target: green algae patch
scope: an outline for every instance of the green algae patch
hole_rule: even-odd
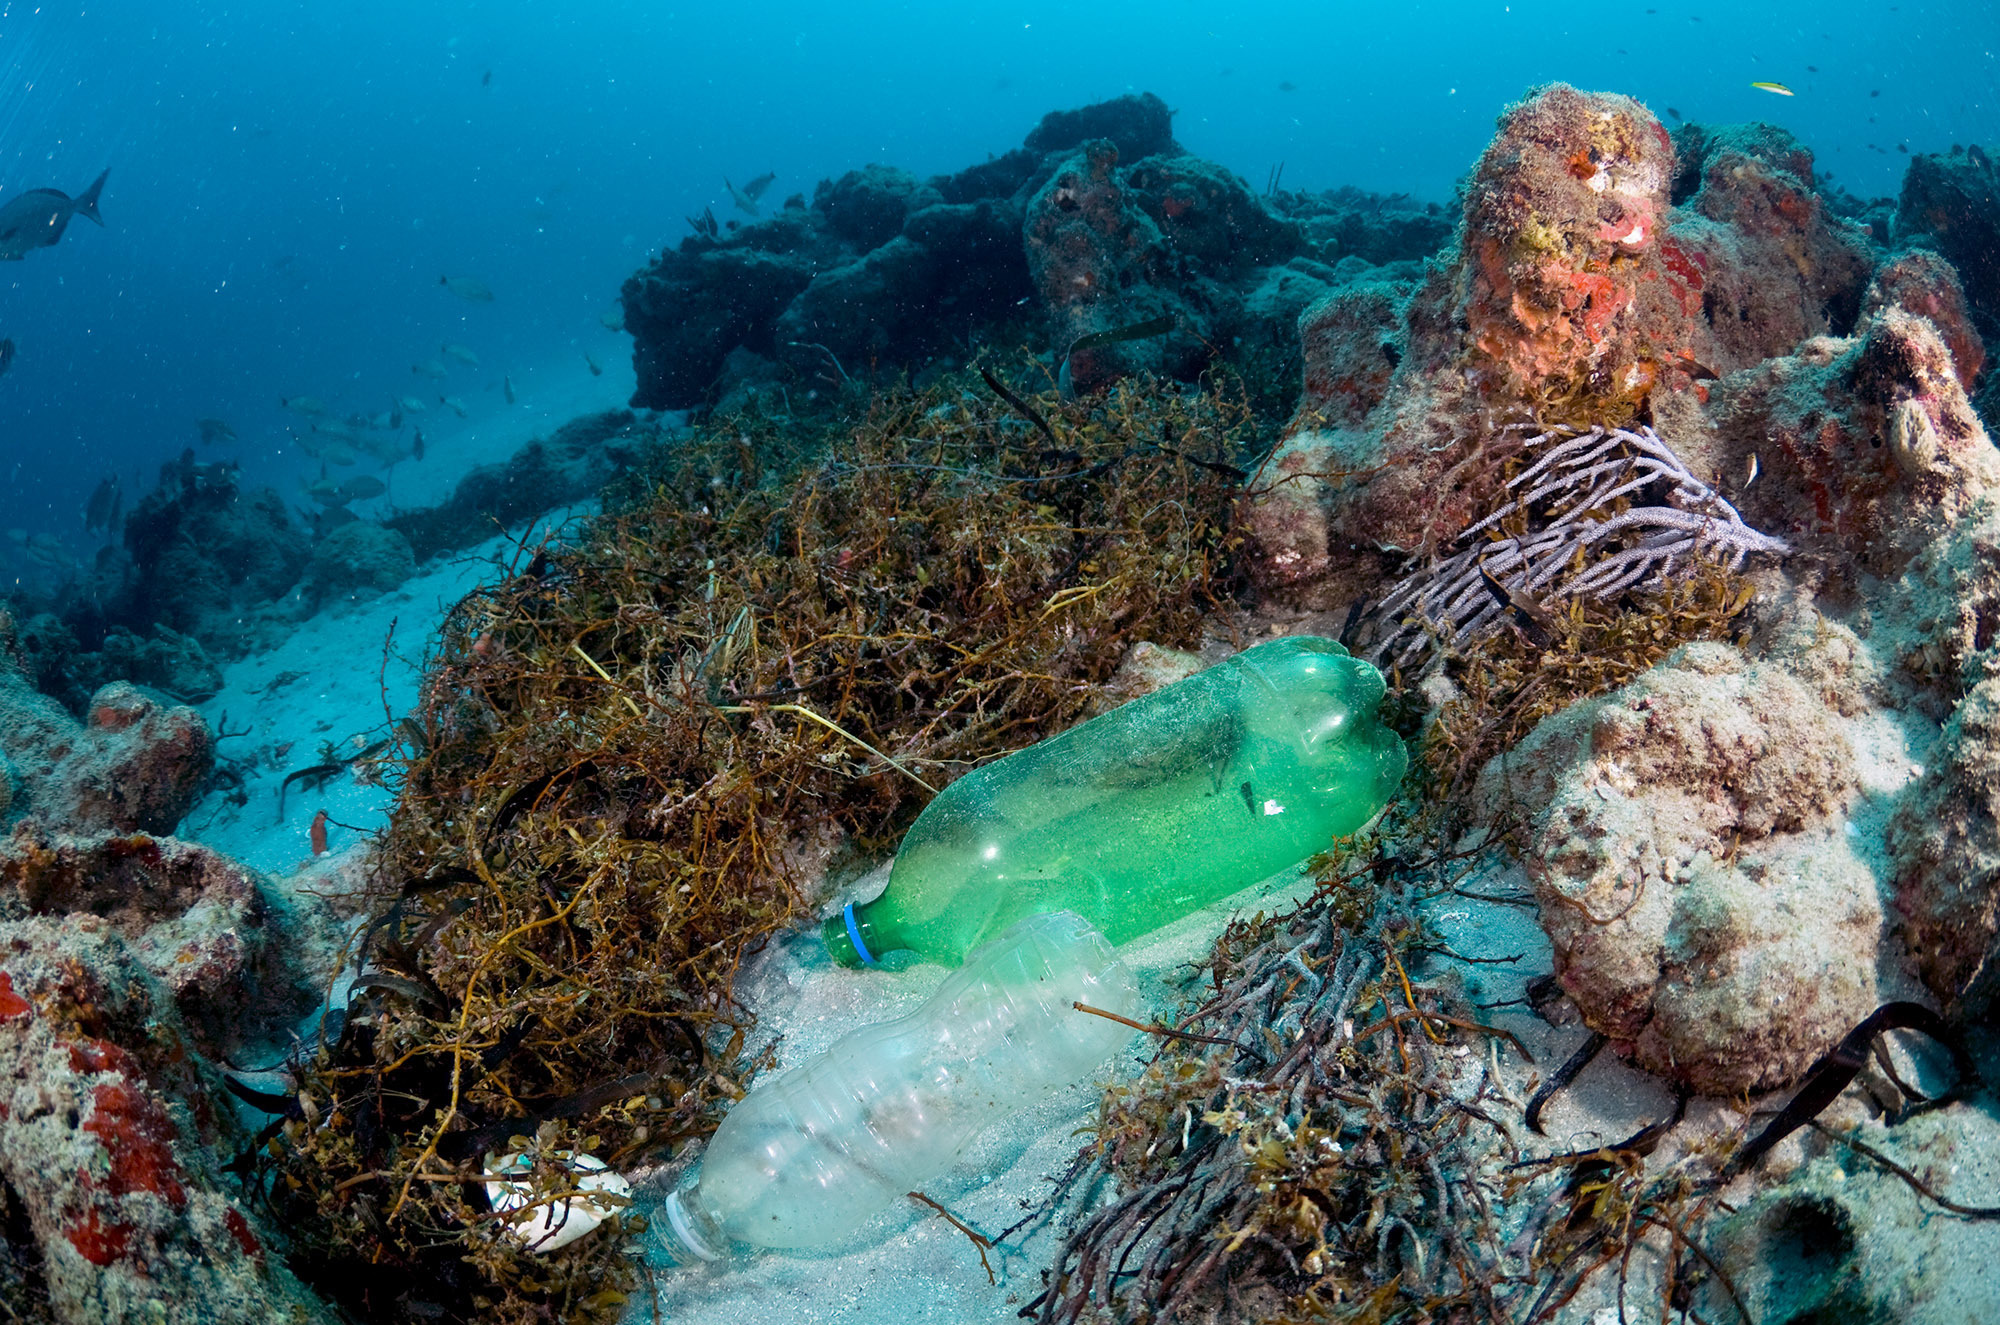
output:
[[[1189,646],[1231,575],[1233,478],[1256,438],[1249,409],[1210,393],[1130,382],[1086,403],[964,379],[873,396],[841,423],[749,416],[724,419],[655,449],[568,538],[521,551],[510,573],[455,604],[443,623],[416,709],[393,722],[396,747],[378,771],[400,782],[345,1014],[301,1071],[284,1119],[249,1163],[297,1242],[294,1263],[313,1284],[363,1320],[614,1320],[640,1285],[640,1266],[604,1231],[542,1256],[526,1250],[479,1195],[488,1155],[526,1153],[531,1202],[558,1202],[575,1189],[566,1153],[580,1150],[627,1169],[710,1132],[761,1064],[744,1048],[753,1017],[731,994],[740,964],[770,937],[807,919],[830,863],[883,855],[936,788],[970,768],[1071,726],[1135,640]]]

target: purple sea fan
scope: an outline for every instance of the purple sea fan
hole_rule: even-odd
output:
[[[1585,432],[1551,428],[1526,441],[1523,449],[1539,458],[1507,484],[1509,499],[1454,540],[1461,550],[1411,573],[1389,589],[1369,615],[1393,624],[1368,654],[1376,663],[1406,664],[1435,644],[1462,645],[1496,627],[1507,610],[1502,598],[1541,604],[1568,598],[1609,599],[1629,589],[1656,591],[1699,556],[1735,572],[1751,554],[1783,556],[1790,545],[1748,526],[1733,505],[1695,475],[1650,427],[1631,429],[1596,426]]]

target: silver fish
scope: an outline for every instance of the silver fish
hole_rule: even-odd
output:
[[[480,361],[476,353],[468,347],[455,343],[444,343],[441,347],[442,354],[447,358],[453,359],[474,368],[479,367]]]
[[[411,370],[414,374],[435,380],[444,380],[448,375],[448,370],[443,363],[435,359],[427,359],[413,363]]]

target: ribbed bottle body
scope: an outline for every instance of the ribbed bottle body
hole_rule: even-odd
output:
[[[1366,823],[1391,796],[1406,766],[1402,743],[1376,716],[1385,687],[1378,671],[1331,640],[1293,637],[1269,642],[956,780],[934,799],[904,838],[882,898],[855,909],[856,931],[883,950],[905,947],[949,964],[1020,916],[1060,908],[1075,911],[1120,944],[1295,864]],[[850,962],[838,922],[825,931],[837,958]]]
[[[877,1213],[948,1168],[969,1142],[994,1121],[1086,1076],[1130,1037],[1129,1029],[1073,1009],[1077,1001],[1132,1016],[1137,1004],[1136,988],[1104,938],[1074,915],[1055,913],[1028,917],[975,954],[919,1011],[899,1020],[852,1031],[815,1059],[755,1087],[728,1115],[706,1150],[697,1187],[677,1194],[727,1239],[763,1247],[808,1248],[839,1243]]]

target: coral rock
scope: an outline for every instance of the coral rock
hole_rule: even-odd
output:
[[[86,723],[80,724],[52,700],[33,690],[20,675],[0,660],[0,756],[11,762],[15,785],[11,813],[33,812],[46,822],[69,832],[171,832],[192,805],[214,763],[213,737],[199,713],[188,707],[163,705],[151,695],[123,681],[104,686],[89,700]]]
[[[1025,233],[1029,272],[1051,324],[1051,343],[1064,348],[1084,336],[1171,314],[1180,328],[1186,308],[1163,284],[1169,252],[1165,236],[1117,171],[1118,149],[1108,140],[1094,140],[1063,162],[1028,204]],[[1083,350],[1067,360],[1071,381],[1077,393],[1089,393],[1132,371],[1173,372],[1200,349],[1180,330],[1165,336]]]
[[[219,1322],[326,1321],[326,1312],[266,1251],[246,1209],[226,1191],[206,1145],[238,1141],[214,1077],[181,1046],[178,1020],[149,977],[102,922],[88,916],[57,921],[35,918],[0,923],[0,1193],[9,1214],[9,1242],[21,1235],[34,1253],[18,1293],[46,1303],[47,1319],[76,1325],[190,1319]]]
[[[1594,419],[1616,418],[1659,380],[1661,350],[1676,345],[1686,315],[1661,247],[1675,160],[1672,142],[1658,121],[1638,103],[1622,96],[1584,93],[1556,84],[1506,112],[1497,136],[1478,162],[1467,196],[1463,234],[1463,311],[1477,368],[1489,394],[1518,399],[1591,398]]]
[[[26,820],[0,843],[0,917],[90,915],[121,937],[132,955],[154,975],[207,1053],[239,1048],[250,1028],[295,1017],[310,1007],[313,998],[290,971],[291,943],[256,874],[199,844],[144,834],[89,836],[49,835],[35,820]]]
[[[1682,198],[1665,251],[1671,267],[1682,267],[1701,314],[1684,343],[1699,361],[1722,373],[1789,352],[1810,336],[1850,334],[1855,325],[1874,260],[1870,242],[1861,228],[1831,213],[1817,191],[1812,154],[1781,128],[1755,124],[1709,129],[1691,126],[1676,140],[1683,153],[1681,189],[1690,178],[1699,182],[1691,197]]]
[[[1966,1011],[1990,1006],[1995,992],[1995,958],[2000,955],[2000,681],[1985,679],[1976,684],[1957,707],[1928,758],[1925,774],[1892,823],[1889,837],[1894,863],[1895,908],[1924,983],[1941,999]]]
[[[881,164],[871,164],[860,170],[851,171],[834,181],[823,181],[815,191],[812,207],[819,214],[826,229],[864,253],[883,245],[902,231],[906,218],[916,212],[943,201],[941,194],[906,171]]]
[[[1932,247],[1954,265],[1975,314],[1986,320],[1989,334],[2000,325],[2000,175],[1987,152],[1913,155],[1903,183],[1895,227],[1898,244]]]
[[[1789,1083],[1875,1006],[1882,916],[1872,873],[1842,829],[1856,790],[1853,753],[1832,708],[1776,664],[1750,664],[1729,645],[1689,645],[1618,693],[1571,707],[1541,723],[1519,747],[1489,764],[1478,785],[1483,804],[1517,810],[1530,826],[1525,860],[1555,952],[1557,975],[1591,1027],[1611,1037],[1644,1068],[1711,1095],[1760,1090]]]
[[[315,549],[309,573],[312,585],[323,604],[331,600],[367,598],[396,587],[415,572],[415,558],[409,538],[398,530],[368,521],[358,521],[338,527],[321,540]]]
[[[2000,460],[1959,384],[1950,352],[1930,322],[1893,304],[1873,316],[1856,339],[1819,338],[1718,384],[1713,404],[1719,434],[1731,449],[1720,465],[1725,473],[1745,473],[1754,454],[1760,476],[1737,500],[1746,520],[1836,567],[1858,566],[1880,575],[1898,575],[1916,553],[1969,512],[1980,509],[2000,483]]]
[[[1913,249],[1897,255],[1877,269],[1863,301],[1863,315],[1871,315],[1893,306],[1931,321],[1949,350],[1960,383],[1968,393],[1973,389],[1985,364],[1984,343],[1974,324],[1958,274],[1948,261],[1926,249]]]
[[[1073,110],[1049,112],[1024,141],[1027,151],[1039,154],[1070,151],[1093,139],[1110,139],[1122,159],[1133,163],[1156,154],[1178,151],[1171,132],[1172,112],[1156,94],[1147,93],[1125,96]]]
[[[700,403],[730,350],[741,343],[769,357],[773,350],[771,328],[786,305],[812,281],[812,264],[801,255],[750,248],[717,248],[694,236],[675,251],[663,252],[650,267],[627,279],[622,288],[623,323],[634,338],[634,366],[638,384],[631,403],[638,408],[681,409]]]

